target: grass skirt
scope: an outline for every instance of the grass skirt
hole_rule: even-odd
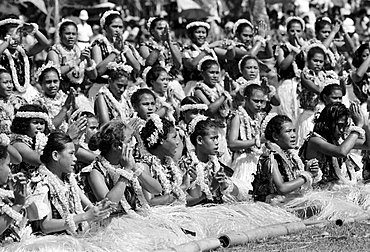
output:
[[[258,227],[286,222],[298,221],[299,219],[295,216],[278,207],[259,202],[258,203],[246,202],[232,204],[199,206],[186,208],[181,206],[164,206],[152,208],[148,217],[141,218],[124,216],[120,217],[114,217],[102,224],[103,227],[92,227],[91,231],[83,236],[78,238],[66,235],[51,235],[40,237],[33,237],[23,240],[19,243],[14,243],[3,247],[0,251],[51,251],[55,252],[64,251],[74,251],[74,252],[85,251],[150,251],[167,248],[176,245],[240,229],[253,229]]]
[[[235,157],[233,162],[231,168],[234,169],[234,173],[232,177],[240,180],[241,181],[245,182],[245,186],[248,187],[249,190],[253,190],[252,183],[254,179],[254,174],[255,174],[257,170],[257,166],[259,158],[259,155],[254,153],[246,153],[244,152],[240,154],[235,154]]]
[[[314,125],[314,111],[310,110],[304,110],[299,116],[296,124],[297,132],[297,146],[302,146],[308,134],[312,131],[313,131]]]
[[[281,82],[281,83],[277,88],[277,92],[278,96],[280,99],[280,106],[277,107],[277,113],[280,114],[288,116],[292,121],[294,126],[297,121],[299,113],[299,101],[297,93],[297,87],[298,83],[296,78],[292,78],[294,79],[287,79]]]

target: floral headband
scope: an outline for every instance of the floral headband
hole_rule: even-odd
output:
[[[198,104],[186,104],[181,106],[180,111],[183,112],[190,110],[194,110],[195,109],[200,110],[204,110],[204,111],[208,110],[208,106],[206,104],[202,104],[196,103]]]
[[[5,147],[9,145],[10,143],[10,139],[6,134],[2,133],[0,135],[0,146],[4,146]]]
[[[153,123],[155,127],[155,129],[153,133],[151,134],[147,140],[148,140],[148,147],[152,147],[153,146],[158,142],[159,138],[159,134],[163,134],[163,124],[161,118],[156,114],[151,114],[149,118],[148,117],[148,122],[150,119]]]
[[[120,12],[112,10],[107,10],[109,11],[106,11],[100,19],[100,24],[101,28],[104,28],[106,20],[107,17],[113,14],[121,15],[120,14]]]
[[[47,64],[43,64],[37,71],[35,74],[36,82],[39,82],[39,79],[40,77],[43,73],[45,71],[52,68],[56,70],[58,74],[60,80],[61,78],[61,74],[60,67],[56,65],[53,61],[49,61]]]
[[[188,30],[193,27],[203,27],[207,29],[208,30],[210,29],[210,25],[208,23],[200,21],[194,21],[196,22],[192,22],[187,25],[186,28]]]
[[[202,66],[204,62],[208,60],[212,60],[215,61],[215,59],[211,56],[208,55],[199,60],[198,64],[197,65],[197,70],[201,71]]]
[[[0,26],[2,26],[8,24],[17,24],[19,25],[23,23],[23,21],[18,19],[9,18],[7,19],[1,20],[0,22]]]
[[[190,134],[194,133],[195,129],[195,128],[200,121],[205,121],[209,118],[203,115],[199,115],[197,116],[193,119],[191,121],[188,126],[188,133]]]
[[[125,72],[129,74],[131,74],[131,73],[133,69],[132,67],[123,63],[111,62],[110,61],[107,65],[107,69],[115,71],[121,71]]]
[[[253,31],[254,29],[254,28],[251,22],[246,19],[239,19],[234,25],[233,30],[233,34],[235,35],[238,28],[241,24],[246,24],[252,28]]]
[[[67,23],[72,23],[76,25],[77,26],[75,22],[73,20],[69,19],[62,19],[62,20],[57,26],[56,33],[55,31],[56,37],[56,42],[60,42],[60,38],[59,33],[60,33],[60,29],[63,24],[69,22]]]
[[[142,77],[145,82],[146,82],[146,78],[148,73],[152,68],[153,67],[149,66],[145,68],[142,73]]]
[[[47,114],[43,112],[39,112],[23,111],[18,111],[15,116],[17,118],[32,118],[43,119],[44,121],[49,123],[50,122],[50,118],[49,118],[48,114]]]
[[[286,20],[286,21],[287,26],[291,21],[295,20],[301,23],[302,27],[302,30],[305,30],[305,24],[304,20],[300,17],[296,16],[290,16],[292,17],[288,17]]]
[[[156,17],[150,17],[147,22],[146,25],[148,31],[150,31],[150,29],[152,22],[156,19],[158,18]]]

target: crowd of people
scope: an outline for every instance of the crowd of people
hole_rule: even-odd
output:
[[[111,215],[145,216],[152,206],[175,205],[192,206],[210,203],[216,204],[257,200],[280,205],[293,195],[303,194],[309,190],[333,190],[341,186],[365,183],[370,177],[369,160],[370,134],[368,113],[370,89],[369,77],[370,55],[369,43],[365,43],[356,48],[339,20],[331,20],[327,17],[317,18],[315,25],[315,38],[305,40],[306,23],[301,17],[293,16],[286,19],[286,40],[280,44],[272,43],[267,24],[260,20],[253,24],[245,19],[240,19],[233,25],[233,38],[216,41],[207,41],[210,24],[202,21],[189,22],[186,27],[190,44],[182,45],[173,40],[168,22],[159,16],[148,19],[146,26],[151,37],[137,47],[121,37],[126,28],[120,12],[110,10],[101,15],[100,24],[103,34],[80,50],[77,38],[80,27],[74,21],[65,19],[58,24],[57,31],[58,38],[52,46],[34,23],[25,23],[13,16],[0,21],[0,153],[0,228],[1,240],[19,240],[18,232],[28,225],[34,234],[72,234],[83,233],[91,223],[103,220]],[[29,58],[47,49],[46,62],[33,74]],[[22,44],[23,38],[33,36],[36,42],[27,49]],[[347,88],[352,85],[356,99],[348,99]],[[352,62],[347,61],[348,56],[354,57]]]

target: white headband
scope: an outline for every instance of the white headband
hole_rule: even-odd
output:
[[[35,74],[36,83],[37,82],[39,82],[39,79],[42,74],[45,70],[53,68],[57,71],[59,78],[60,80],[61,78],[61,74],[60,67],[56,65],[53,61],[49,61],[47,64],[43,64],[37,71]]]
[[[106,20],[107,17],[113,14],[121,15],[120,14],[118,11],[111,10],[107,10],[109,11],[106,11],[100,19],[100,24],[101,28],[104,28]]]
[[[295,20],[301,23],[302,27],[302,30],[305,30],[305,24],[304,20],[300,17],[296,16],[291,16],[286,19],[286,23],[287,25],[293,20]]]
[[[252,28],[253,31],[254,29],[254,28],[251,22],[246,19],[239,19],[234,25],[233,30],[233,34],[235,35],[237,30],[239,26],[239,25],[244,24],[246,24]]]
[[[205,104],[185,104],[180,107],[180,111],[183,112],[190,110],[198,109],[199,110],[206,110],[204,111],[208,110],[208,106]]]
[[[192,27],[203,27],[207,29],[208,30],[210,29],[210,25],[208,23],[200,21],[197,21],[189,23],[186,27],[187,30],[191,28]]]

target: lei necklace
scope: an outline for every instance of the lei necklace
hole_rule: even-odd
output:
[[[196,151],[189,151],[189,155],[191,159],[192,163],[192,166],[195,166],[196,170],[196,176],[197,174],[195,181],[193,182],[192,183],[190,188],[194,188],[197,184],[199,186],[202,192],[206,195],[207,199],[212,200],[212,193],[210,190],[208,183],[207,178],[210,179],[209,176],[209,172],[213,170],[215,172],[219,171],[220,169],[220,165],[216,156],[214,155],[209,156],[209,161],[206,163],[201,162],[198,158],[195,152]]]
[[[11,136],[11,143],[14,143],[16,141],[20,141],[24,143],[30,148],[32,149],[33,143],[33,138],[29,137],[28,135],[18,134],[13,133]]]
[[[193,49],[198,52],[198,55],[195,55],[194,58],[198,56],[203,50],[205,50],[206,47],[210,45],[208,44],[210,43],[206,42],[200,47],[199,48],[196,44],[192,43],[191,45]],[[211,48],[210,52],[215,61],[219,62],[218,61],[218,58],[214,50],[212,49]]]
[[[149,211],[149,205],[143,193],[142,188],[138,179],[138,177],[144,169],[140,163],[135,165],[140,167],[136,169],[139,170],[139,173],[133,173],[132,170],[128,171],[122,168],[121,165],[113,165],[107,160],[103,156],[99,156],[96,162],[100,162],[101,164],[106,170],[112,179],[115,185],[122,176],[131,182],[138,200],[142,208]],[[136,212],[131,209],[131,207],[127,201],[125,195],[123,195],[120,201],[121,205],[125,211],[128,215],[132,215],[139,216]]]
[[[13,191],[1,189],[0,187],[0,214],[5,214],[11,218],[17,223],[20,223],[23,219],[23,215],[20,213],[12,209],[10,205],[8,204],[9,200],[6,199],[9,198],[14,198],[14,194]],[[4,198],[6,202],[3,201]]]
[[[80,59],[81,52],[78,46],[75,44],[71,50],[69,50],[60,43],[57,43],[55,46],[56,49],[60,54],[62,58],[66,57],[66,61],[61,64],[73,67],[73,70],[69,71],[66,75],[71,82],[77,84],[81,84],[84,78],[85,65],[85,61],[81,61],[79,65],[78,66],[76,62]]]
[[[172,60],[171,52],[168,44],[166,40],[163,44],[164,45],[159,45],[157,41],[155,41],[152,37],[150,38],[149,39],[148,43],[153,49],[157,49],[159,52],[159,54],[158,61],[161,67],[165,68],[168,73],[171,69],[173,65]]]
[[[67,95],[60,90],[59,90],[54,98],[49,97],[44,94],[40,94],[39,96],[34,99],[34,101],[40,103],[47,108],[47,110],[51,118],[53,118],[56,116],[57,116],[65,102],[66,98],[67,100]]]
[[[167,194],[174,193],[178,200],[178,204],[184,205],[186,202],[186,195],[181,188],[182,182],[182,178],[183,176],[180,169],[170,157],[166,157],[165,161],[165,165],[162,164],[160,159],[154,155],[150,155],[150,157],[146,160],[150,167],[155,173],[158,177],[159,181],[162,186],[163,190],[163,194]]]
[[[48,138],[44,133],[40,132],[36,134],[35,141],[35,151],[40,155],[44,154],[43,153],[44,147],[46,146],[48,139]]]
[[[112,53],[115,49],[114,45],[104,36],[101,37],[97,40],[105,44],[107,48],[108,54]],[[125,64],[127,61],[126,57],[124,55],[129,49],[130,48],[126,45],[124,45],[124,47],[122,51],[120,51],[120,58],[119,62],[121,62]],[[118,58],[117,56],[115,61],[119,61],[116,59]]]
[[[129,99],[126,99],[126,97],[121,97],[121,102],[117,101],[117,100],[110,91],[106,85],[99,90],[100,95],[101,94],[103,94],[104,97],[109,106],[107,107],[110,107],[114,109],[120,117],[122,119],[124,119],[129,118],[132,113],[132,111],[128,102]]]
[[[77,229],[75,224],[73,220],[73,215],[84,213],[82,206],[81,201],[78,190],[78,186],[74,174],[66,174],[67,181],[63,182],[54,174],[43,165],[40,165],[39,170],[40,173],[45,176],[45,180],[49,188],[51,198],[50,199],[53,205],[61,216],[69,226],[69,231],[73,234],[77,234]],[[85,221],[81,223],[82,230],[85,231],[89,224]]]
[[[30,66],[29,62],[28,57],[24,49],[20,46],[19,46],[15,49],[22,55],[24,64],[24,73],[25,77],[24,86],[19,83],[18,75],[14,60],[11,54],[8,49],[5,49],[4,52],[8,59],[13,81],[15,87],[20,93],[24,93],[28,87],[30,83]]]
[[[262,141],[260,140],[264,138],[264,132],[266,128],[267,124],[272,118],[276,116],[276,114],[275,113],[271,113],[267,114],[264,118],[264,113],[257,113],[256,115],[256,119],[252,119],[246,111],[242,106],[238,106],[238,110],[240,118],[240,136],[242,140],[251,140],[254,138],[258,141]],[[256,154],[262,154],[263,152],[262,148],[257,148],[256,146],[252,146],[251,148],[250,146],[251,151]]]
[[[220,109],[219,110],[222,117],[227,117],[227,116],[230,112],[231,108],[230,104],[232,101],[232,99],[230,95],[226,90],[225,92],[223,88],[220,84],[216,83],[215,87],[211,88],[206,84],[203,82],[198,82],[196,85],[197,89],[198,88],[209,98],[212,103],[216,101],[216,99],[220,97],[221,95],[225,94],[226,98],[223,103],[224,106],[221,106]],[[221,108],[221,107],[225,107],[223,108]]]

